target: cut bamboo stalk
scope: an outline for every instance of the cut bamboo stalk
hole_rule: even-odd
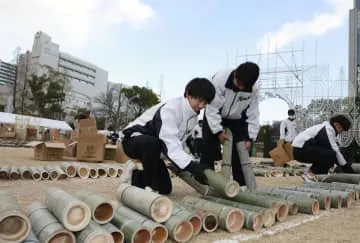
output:
[[[299,208],[299,212],[308,214],[312,214],[314,215],[318,214],[320,209],[319,202],[315,199],[297,195],[287,192],[282,192],[272,191],[268,193],[272,194],[270,195],[278,196],[283,199],[295,202],[297,204]]]
[[[233,180],[232,171],[232,163],[231,165],[232,157],[232,150],[233,144],[232,133],[230,129],[229,128],[225,128],[224,130],[227,135],[228,139],[224,141],[223,147],[223,151],[221,168],[221,172],[223,176],[229,180]]]
[[[32,230],[29,235],[22,243],[40,243],[40,242]]]
[[[21,179],[21,176],[17,167],[11,166],[13,167],[10,167],[9,175],[9,179],[12,180],[17,180]]]
[[[307,188],[311,188],[330,192],[330,194],[333,194],[337,196],[341,196],[342,200],[342,205],[340,206],[347,208],[351,207],[354,197],[354,192],[348,192],[335,189],[333,189],[325,188],[320,185],[312,185],[304,184],[304,187]]]
[[[315,193],[319,195],[330,196],[331,200],[331,208],[337,208],[337,209],[341,208],[342,202],[342,198],[340,195],[332,193],[329,191],[320,190],[316,188],[299,187],[296,187],[292,188],[288,188],[292,190],[314,193]]]
[[[115,211],[111,202],[102,196],[95,192],[87,190],[76,191],[75,196],[84,202],[88,205],[91,211],[91,216],[93,221],[99,224],[105,224],[110,222],[113,217],[115,213]]]
[[[253,193],[249,192],[239,192],[239,194],[235,197],[232,200],[243,203],[262,207],[271,208],[276,215],[276,219],[281,222],[285,220],[288,214],[289,210],[287,203],[284,203],[283,200],[277,199],[275,199],[272,197],[261,195],[257,195]]]
[[[125,238],[125,242],[130,243],[150,243],[151,241],[151,232],[145,227],[141,225],[141,223],[135,220],[120,216],[117,212],[112,220],[112,224],[113,224],[120,229],[123,233]]]
[[[117,171],[117,176],[120,177],[123,173],[123,168],[121,167],[116,167]]]
[[[71,243],[75,243],[75,237],[72,232],[66,230],[63,226],[51,213],[45,205],[39,202],[34,202],[28,206],[28,213],[35,235],[39,238],[40,242],[49,243],[62,242]]]
[[[191,223],[187,220],[185,220],[181,217],[177,215],[172,215],[164,224],[168,230],[169,234],[169,237],[177,242],[186,242],[190,240],[192,238],[193,234],[193,227]]]
[[[157,243],[161,243],[166,241],[168,237],[168,231],[166,227],[165,227],[161,224],[155,222],[143,215],[123,205],[120,205],[115,213],[119,215],[118,216],[131,219],[138,221],[141,225],[145,227],[151,231],[151,237],[153,242]]]
[[[358,174],[332,174],[330,175],[317,175],[317,178],[322,182],[340,182],[352,184],[360,184],[360,175]]]
[[[90,170],[88,166],[86,165],[77,164],[76,171],[77,171],[77,175],[82,179],[86,179],[89,178],[90,172]]]
[[[262,190],[263,191],[278,193],[288,193],[301,196],[305,196],[311,198],[317,199],[318,200],[320,204],[320,208],[325,210],[329,210],[331,206],[331,200],[330,196],[326,195],[318,195],[312,194],[308,192],[297,191],[284,189],[278,188],[271,188]]]
[[[215,213],[204,210],[189,206],[181,204],[182,205],[190,210],[194,211],[197,214],[202,218],[202,229],[206,232],[214,232],[218,227],[218,221],[217,216]]]
[[[10,169],[8,166],[4,166],[0,167],[0,178],[3,179],[9,179],[9,175]]]
[[[50,166],[52,167],[48,167],[47,169],[51,180],[67,179],[65,178],[67,178],[67,174],[58,166]]]
[[[270,176],[270,174],[268,170],[260,168],[254,168],[254,172],[255,176],[268,177]]]
[[[350,184],[337,182],[333,182],[330,184],[333,184],[335,186],[340,186],[345,188],[354,189],[356,192],[357,190],[358,197],[357,195],[357,200],[359,200],[360,194],[360,185]]]
[[[76,234],[76,242],[79,243],[114,243],[114,241],[112,235],[107,231],[93,221],[90,221],[88,225],[81,231]]]
[[[32,179],[36,181],[40,181],[42,178],[41,173],[39,169],[35,167],[30,167],[30,170],[32,175]]]
[[[69,178],[72,178],[76,176],[76,165],[71,163],[66,162],[61,164],[61,168],[62,168]]]
[[[276,213],[271,209],[252,205],[242,203],[229,200],[215,197],[211,196],[206,196],[205,199],[216,202],[226,205],[232,206],[236,208],[241,208],[239,209],[255,212],[261,213],[263,220],[263,226],[267,228],[275,224],[276,219],[275,217]]]
[[[32,179],[32,175],[31,171],[28,167],[22,166],[24,167],[20,167],[19,169],[21,177],[21,179],[25,180],[26,179]]]
[[[194,189],[198,192],[203,195],[207,195],[209,191],[209,186],[205,185],[202,184],[195,179],[192,175],[192,174],[186,171],[182,171],[178,173],[175,172],[180,178]]]
[[[213,212],[217,214],[219,222],[219,227],[228,231],[229,232],[236,232],[240,231],[244,224],[244,215],[241,209],[228,206],[218,203],[209,201],[202,199],[196,197],[186,196],[181,202],[186,205]]]
[[[240,162],[243,173],[245,183],[248,189],[253,190],[257,189],[256,188],[256,177],[255,177],[251,161],[250,160],[249,153],[247,149],[244,141],[239,141],[241,142],[236,143],[237,152],[238,152],[240,160]]]
[[[111,234],[113,238],[114,242],[115,243],[123,243],[124,241],[124,236],[123,232],[112,224],[110,223],[108,223],[103,225],[103,228]]]
[[[221,173],[217,173],[214,171],[210,169],[206,169],[205,171],[204,169],[204,173],[207,178],[208,182],[209,185],[215,189],[218,193],[231,198],[232,197],[236,196],[240,190],[240,186],[239,185],[236,181],[225,178]]]
[[[353,199],[356,200],[357,200],[359,194],[358,193],[358,192],[353,186],[357,186],[353,184],[342,183],[338,184],[328,183],[323,183],[319,182],[315,183],[310,183],[306,182],[303,184],[307,187],[312,187],[328,189],[337,190],[337,191],[352,192],[353,194]],[[351,186],[352,185],[352,188]]]
[[[48,208],[57,218],[64,226],[67,229],[71,231],[80,231],[84,229],[89,223],[91,218],[91,211],[89,207],[85,203],[73,196],[60,189],[56,188],[49,188],[45,190],[44,198],[44,202]]]
[[[20,206],[15,198],[11,196],[7,193],[1,190],[0,195],[0,242],[8,242],[10,243],[21,242],[26,239],[29,235],[31,230],[31,225],[29,220],[25,213],[22,211]]]
[[[93,179],[95,179],[99,177],[99,171],[95,168],[90,168],[89,171],[90,172],[89,177]]]
[[[144,190],[140,188],[123,183],[118,187],[116,194],[118,200],[127,206],[151,218],[156,222],[161,223],[166,221],[170,216],[172,212],[173,208],[173,202],[169,198],[150,191]]]
[[[50,177],[48,172],[45,168],[41,167],[39,167],[39,172],[40,170],[42,180],[48,180]]]
[[[177,215],[184,218],[184,220],[187,220],[192,224],[193,228],[193,235],[195,236],[199,234],[202,228],[202,218],[197,214],[193,211],[187,208],[180,204],[175,202],[174,204],[174,208],[172,214],[173,215]]]
[[[103,166],[103,167],[106,171],[108,177],[112,177],[113,178],[118,176],[118,170],[115,168],[111,166]]]
[[[95,169],[97,169],[99,178],[103,178],[107,177],[107,173],[108,174],[105,168],[101,167],[97,168]]]

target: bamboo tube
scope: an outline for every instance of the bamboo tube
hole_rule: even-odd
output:
[[[250,192],[253,193],[257,195],[264,196],[268,197],[283,203],[287,205],[288,209],[288,214],[291,215],[295,215],[297,214],[299,209],[298,205],[294,202],[290,200],[288,200],[281,195],[278,195],[278,194],[261,190],[256,190],[258,191],[254,191]],[[286,218],[281,217],[280,214],[277,214],[276,216],[278,221],[282,221]]]
[[[259,168],[254,168],[254,172],[255,176],[269,177],[271,176],[269,171],[265,169]]]
[[[279,221],[284,221],[288,215],[289,209],[286,202],[284,204],[283,200],[277,199],[275,199],[272,197],[261,195],[257,195],[253,193],[249,192],[241,192],[231,200],[243,203],[262,207],[271,208],[276,215],[276,219]]]
[[[40,181],[42,178],[41,173],[39,169],[35,167],[30,167],[30,170],[32,175],[32,179],[36,181]]]
[[[356,200],[357,200],[359,193],[359,192],[353,187],[357,185],[352,184],[342,183],[338,184],[328,183],[323,183],[319,182],[315,183],[310,183],[306,182],[303,184],[307,187],[312,187],[328,189],[337,190],[337,191],[352,192],[353,194],[353,199]],[[336,183],[335,181],[334,183]]]
[[[239,155],[241,167],[242,167],[243,174],[245,183],[248,189],[253,190],[257,189],[256,188],[256,177],[255,177],[251,161],[250,160],[248,150],[246,149],[245,142],[243,141],[239,141],[241,142],[236,143],[236,148]]]
[[[312,214],[315,215],[319,213],[320,208],[319,203],[316,199],[300,196],[295,195],[290,193],[273,193],[282,197],[283,199],[288,200],[295,202],[298,206],[298,211],[302,213]]]
[[[140,188],[123,183],[119,187],[116,193],[117,199],[124,204],[133,209],[151,218],[156,222],[161,223],[166,221],[170,216],[172,212],[173,208],[173,203],[168,197],[162,196],[156,193],[144,190]]]
[[[210,169],[206,169],[205,171],[204,169],[204,173],[207,178],[208,182],[209,185],[215,189],[218,193],[231,198],[232,197],[236,196],[240,190],[240,186],[237,182],[233,180],[229,180],[222,175],[221,173],[217,173],[214,171]]]
[[[99,177],[99,171],[95,168],[90,168],[89,171],[90,172],[89,177],[93,179],[95,179]]]
[[[141,225],[141,223],[135,220],[120,216],[117,212],[112,220],[112,224],[119,228],[123,233],[125,238],[125,242],[130,243],[150,243],[151,241],[151,232],[145,227]]]
[[[86,204],[75,197],[58,188],[49,188],[45,190],[44,198],[44,202],[48,208],[58,219],[64,226],[67,229],[71,231],[80,231],[84,229],[89,223],[91,218],[91,210]]]
[[[322,182],[340,182],[352,184],[360,184],[360,175],[358,174],[333,174],[331,175],[317,175],[317,178]]]
[[[50,177],[48,171],[43,168],[44,167],[40,167],[37,169],[39,169],[41,176],[42,180],[48,180]]]
[[[22,243],[40,243],[40,242],[32,230],[29,235]]]
[[[104,165],[103,168],[104,168],[106,172],[108,177],[112,177],[113,178],[118,176],[118,169],[115,168],[111,166]]]
[[[206,196],[205,199],[210,201],[217,202],[222,204],[227,205],[244,210],[261,213],[263,220],[263,226],[267,228],[275,224],[275,214],[276,214],[272,209],[260,207],[252,205],[242,203],[225,199],[215,197],[211,196]]]
[[[359,200],[360,194],[360,185],[351,184],[336,182],[332,182],[331,184],[338,187],[339,186],[346,188],[353,189],[356,191],[357,191],[358,197],[357,195],[357,200]]]
[[[318,200],[320,204],[320,208],[325,210],[329,210],[331,206],[331,200],[330,196],[326,195],[318,195],[312,194],[308,192],[296,191],[292,190],[288,190],[280,188],[272,188],[268,189],[264,189],[264,191],[272,192],[277,193],[288,193],[301,196],[304,196]]]
[[[86,165],[81,165],[79,162],[76,166],[76,172],[78,176],[82,179],[86,179],[89,178],[90,172],[90,170],[88,166]]]
[[[169,234],[169,237],[177,242],[186,242],[190,240],[193,234],[193,227],[191,223],[187,220],[185,220],[181,217],[177,215],[172,215],[164,224],[168,230]]]
[[[21,179],[32,179],[32,175],[31,171],[28,167],[22,166],[24,167],[20,167],[19,169],[21,177]]]
[[[21,179],[21,176],[17,167],[11,166],[13,167],[10,167],[9,175],[9,179],[12,180],[16,180]]]
[[[52,167],[48,167],[47,169],[51,180],[67,179],[65,178],[67,178],[67,174],[58,166],[50,166]]]
[[[318,195],[330,196],[331,200],[331,208],[341,208],[342,202],[342,197],[338,194],[330,193],[330,191],[319,190],[315,188],[297,187],[293,187],[295,188],[288,188],[292,190],[314,193],[315,193]]]
[[[123,169],[124,168],[120,167],[115,168],[117,169],[117,176],[120,177],[123,173]]]
[[[3,179],[9,179],[9,174],[10,168],[7,166],[4,166],[0,167],[0,178]]]
[[[112,224],[110,223],[106,223],[108,224],[104,224],[102,227],[112,235],[114,242],[115,243],[123,243],[124,241],[124,236],[123,232]]]
[[[99,225],[92,221],[90,221],[88,225],[81,231],[76,234],[76,243],[114,243],[113,237],[112,236],[109,232],[104,229]]]
[[[151,231],[151,238],[153,242],[157,243],[161,243],[166,241],[168,237],[168,232],[167,228],[162,225],[163,224],[156,223],[150,219],[143,215],[123,205],[120,205],[117,210],[116,213],[120,217],[122,217],[132,219],[138,221],[141,225],[145,227]]]
[[[49,243],[62,242],[71,243],[75,243],[75,236],[71,232],[66,230],[63,226],[51,213],[45,205],[39,202],[34,202],[28,206],[28,213],[35,235],[39,238],[40,242]]]
[[[233,179],[232,172],[232,163],[231,165],[232,158],[232,150],[233,144],[232,133],[230,129],[229,128],[225,128],[225,133],[227,134],[228,138],[228,139],[224,141],[223,147],[223,151],[221,168],[221,172],[223,176],[229,180],[231,180]]]
[[[31,225],[29,220],[25,213],[22,211],[20,206],[14,197],[11,196],[7,193],[3,191],[0,191],[0,242],[8,242],[10,243],[21,242],[26,239],[29,235],[31,230]]]
[[[184,218],[184,220],[187,220],[192,224],[193,228],[193,235],[195,236],[199,234],[202,228],[202,218],[197,214],[193,211],[185,207],[179,203],[174,202],[174,208],[172,213],[173,217],[175,215],[177,215]]]
[[[97,169],[99,178],[103,178],[107,177],[107,173],[106,169],[102,167],[97,167],[99,168],[95,168]]]
[[[217,216],[215,213],[200,209],[189,206],[188,206],[181,204],[185,207],[196,212],[202,219],[202,229],[206,232],[214,232],[218,227],[218,221]]]
[[[66,162],[61,164],[61,168],[62,168],[69,178],[72,178],[76,176],[76,165],[71,163]]]
[[[209,186],[205,185],[202,184],[195,179],[192,175],[192,174],[186,171],[182,171],[176,174],[185,182],[193,188],[198,192],[203,195],[207,195],[209,191]]]
[[[240,231],[244,224],[244,216],[243,212],[239,209],[232,207],[209,201],[202,199],[196,197],[186,196],[181,202],[186,205],[213,212],[218,215],[219,224],[220,228],[227,230],[229,232],[235,232]]]
[[[88,205],[91,211],[91,216],[93,221],[99,224],[105,224],[110,222],[114,215],[115,211],[110,201],[106,199],[102,196],[95,192],[87,190],[76,191],[75,196],[84,202]]]

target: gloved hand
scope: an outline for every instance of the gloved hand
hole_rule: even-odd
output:
[[[346,164],[342,166],[340,166],[343,172],[345,173],[349,173],[354,174],[355,172],[351,166],[351,165],[347,163],[348,164]]]
[[[203,166],[203,165],[196,162],[195,161],[191,161],[188,166],[183,169],[187,171],[188,171],[193,175],[196,180],[202,184],[203,184],[207,185],[208,183],[207,177],[205,176],[204,171],[207,167]]]

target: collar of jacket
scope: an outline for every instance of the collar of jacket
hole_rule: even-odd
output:
[[[181,101],[184,113],[186,117],[194,116],[200,114],[198,113],[193,110],[187,97],[184,97]]]

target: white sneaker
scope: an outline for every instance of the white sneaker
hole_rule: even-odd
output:
[[[131,184],[132,174],[134,170],[135,168],[136,170],[136,165],[132,160],[128,160],[126,163],[125,167],[122,174],[121,173],[120,179],[119,177],[121,183],[126,183]]]

